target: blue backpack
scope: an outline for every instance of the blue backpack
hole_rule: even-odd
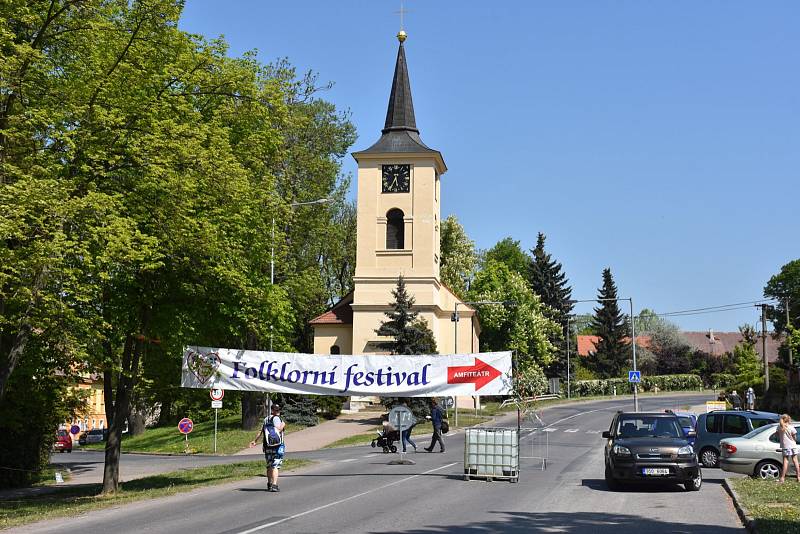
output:
[[[276,416],[269,416],[271,417],[265,418],[263,430],[263,448],[274,448],[280,446],[283,441],[281,433],[276,430],[273,418]]]

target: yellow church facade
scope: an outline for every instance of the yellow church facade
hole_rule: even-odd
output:
[[[376,331],[387,318],[384,313],[390,310],[399,275],[404,277],[408,293],[415,299],[414,310],[426,321],[434,335],[439,353],[477,353],[480,328],[474,309],[460,301],[440,280],[441,179],[447,170],[442,154],[422,143],[416,124],[404,48],[405,32],[397,35],[400,41],[385,124],[380,137],[372,146],[352,154],[358,163],[357,182],[357,242],[354,290],[328,311],[310,322],[314,332],[314,352],[318,354],[380,354],[377,343],[388,340],[377,335]],[[457,307],[459,322],[451,320]]]

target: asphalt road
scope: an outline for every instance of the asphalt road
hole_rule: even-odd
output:
[[[546,430],[523,434],[521,457],[548,456],[547,467],[543,471],[541,459],[523,458],[519,484],[497,481],[463,480],[463,433],[447,436],[447,453],[410,453],[416,465],[387,465],[394,455],[385,455],[364,447],[317,451],[295,456],[316,459],[315,465],[280,476],[281,493],[266,493],[264,477],[194,491],[184,494],[90,513],[78,519],[82,534],[107,532],[246,533],[262,532],[357,533],[566,532],[728,533],[744,531],[721,484],[723,473],[717,469],[704,469],[705,482],[700,492],[691,493],[678,486],[632,488],[621,492],[608,492],[603,479],[602,431],[606,429],[616,409],[632,409],[630,401],[603,401],[545,409],[542,415]],[[702,403],[711,396],[648,397],[640,402],[641,410],[658,410]],[[64,520],[39,523],[18,530],[22,532],[62,532]],[[516,418],[507,418],[504,423],[514,425]]]

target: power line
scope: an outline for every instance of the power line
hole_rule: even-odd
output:
[[[729,311],[749,308],[753,305],[769,302],[775,299],[762,299],[758,300],[721,305],[675,311],[663,313],[656,313],[655,315],[662,317],[700,314],[705,313],[713,313],[723,311]]]

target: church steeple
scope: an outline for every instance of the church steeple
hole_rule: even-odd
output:
[[[434,154],[440,164],[440,172],[445,172],[446,167],[440,153],[424,144],[419,135],[419,131],[416,124],[404,45],[407,38],[406,32],[402,30],[397,34],[399,45],[385,123],[380,139],[367,149],[359,152],[354,152],[353,156],[357,159],[363,155],[374,154]]]
[[[393,131],[405,130],[419,133],[416,125],[409,79],[403,43],[406,37],[405,32],[401,32],[397,35],[400,42],[398,50],[391,91],[383,134]]]

